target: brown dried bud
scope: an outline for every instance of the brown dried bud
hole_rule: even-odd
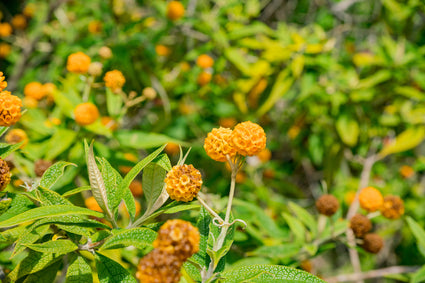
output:
[[[370,253],[376,254],[377,253],[381,250],[384,244],[384,242],[381,236],[377,235],[378,234],[369,233],[364,236],[364,241],[362,246],[364,250]]]
[[[404,203],[402,199],[400,197],[391,195],[385,197],[384,200],[381,210],[382,215],[387,218],[390,219],[397,219],[401,217],[404,213]]]
[[[3,191],[10,182],[10,170],[8,166],[6,161],[1,158],[0,159],[0,191]]]
[[[338,209],[339,207],[339,203],[336,197],[332,196],[334,195],[324,195],[319,198],[316,202],[316,207],[320,214],[327,215],[325,216],[330,216],[334,214]]]
[[[169,220],[164,224],[163,224],[158,232],[157,239],[153,242],[154,247],[175,255],[183,262],[189,258],[199,250],[200,235],[198,229],[189,222],[179,219],[174,220]]]
[[[168,252],[158,249],[154,249],[147,255],[141,259],[138,266],[138,270],[136,276],[140,282],[147,283],[178,283],[181,277],[180,270],[183,262],[178,259],[175,255],[167,253]]]
[[[372,229],[372,224],[370,220],[370,219],[365,216],[360,214],[356,214],[351,218],[350,222],[350,226],[354,233],[356,237],[361,238]]]
[[[40,177],[43,176],[44,172],[51,166],[52,166],[52,162],[51,161],[43,160],[39,160],[35,162],[34,167],[34,171],[36,175],[36,176]]]

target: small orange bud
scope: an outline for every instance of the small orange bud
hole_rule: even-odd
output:
[[[397,219],[401,217],[404,213],[404,203],[402,199],[400,197],[391,195],[385,197],[384,200],[383,204],[381,208],[381,214],[385,217],[389,219]]]
[[[19,29],[21,30],[25,29],[27,25],[27,21],[24,15],[18,14],[14,16],[11,21],[12,24],[15,29]]]
[[[402,177],[407,179],[408,178],[412,177],[415,173],[414,169],[412,167],[405,165],[400,168],[400,173],[402,176]]]
[[[89,56],[82,52],[78,52],[72,54],[68,56],[67,63],[67,70],[74,73],[83,74],[87,73],[91,62],[91,58]]]
[[[258,158],[264,163],[270,160],[271,158],[271,151],[269,149],[265,148],[257,154]]]
[[[156,45],[155,48],[155,52],[156,52],[158,56],[168,56],[171,52],[171,50],[167,47],[163,45]]]
[[[134,197],[138,198],[139,197],[143,195],[143,190],[142,183],[139,181],[135,180],[131,182],[129,187]]]
[[[219,123],[220,126],[226,128],[230,128],[234,127],[237,123],[237,120],[234,118],[231,117],[227,118],[220,118]]]
[[[110,71],[105,74],[104,79],[106,87],[110,88],[114,92],[121,89],[127,80],[125,78],[121,71],[117,70],[112,70],[114,71]]]
[[[102,212],[104,212],[103,211],[99,205],[94,197],[95,196],[88,197],[90,198],[85,199],[85,204],[87,208],[95,211]]]
[[[11,35],[12,33],[12,28],[10,24],[8,23],[0,23],[0,37],[7,37]]]
[[[202,71],[204,72],[202,72],[198,75],[197,82],[200,86],[203,86],[207,84],[211,81],[212,75],[212,74]]]
[[[114,131],[118,129],[118,124],[115,120],[108,116],[105,116],[101,118],[101,122],[104,126],[112,131]]]
[[[175,155],[179,153],[180,152],[180,148],[179,145],[175,143],[170,142],[168,143],[167,144],[165,148],[165,152],[170,155]]]
[[[43,97],[47,95],[46,90],[41,83],[37,82],[31,82],[27,84],[24,89],[24,94],[26,97],[30,97],[35,99],[38,100],[42,99]]]
[[[179,19],[184,16],[185,10],[185,9],[182,3],[178,1],[170,1],[167,6],[167,10],[166,12],[167,18],[168,18],[173,21],[175,21]]]
[[[359,195],[359,199],[360,205],[361,207],[369,212],[373,212],[378,210],[382,207],[384,200],[382,194],[375,188],[371,187],[367,187],[362,189]]]
[[[90,125],[91,124],[95,122],[99,117],[99,112],[97,108],[94,104],[88,102],[86,103],[82,103],[78,105],[77,106],[74,110],[74,114],[76,123],[82,126]]]
[[[214,64],[214,60],[209,55],[203,54],[197,58],[196,64],[200,67],[204,69],[209,68],[211,68]]]

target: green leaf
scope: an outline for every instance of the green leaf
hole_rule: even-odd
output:
[[[54,262],[56,263],[52,264],[46,268],[43,269],[26,277],[24,282],[22,283],[43,283],[54,282],[55,279],[58,271],[61,266],[61,262]]]
[[[306,225],[312,233],[313,239],[317,234],[317,223],[313,216],[306,210],[300,206],[292,202],[289,202],[289,209],[294,213],[297,218],[298,219]]]
[[[142,184],[144,195],[146,199],[147,203],[147,210],[150,210],[153,206],[158,198],[161,194],[163,190],[164,186],[164,182],[167,172],[162,167],[155,163],[150,163],[144,168],[143,173]]]
[[[65,283],[91,283],[93,282],[93,278],[92,271],[90,266],[82,256],[74,256],[71,260],[67,271]]]
[[[61,161],[59,161],[51,166],[46,170],[41,178],[39,187],[40,186],[46,189],[51,189],[53,186],[64,173],[65,167],[70,165],[74,166],[78,166],[72,163]]]
[[[0,137],[4,135],[7,131],[9,128],[10,127],[6,127],[0,126]]]
[[[275,83],[272,88],[270,94],[266,100],[257,111],[257,116],[261,116],[268,112],[276,103],[279,99],[285,95],[290,89],[294,82],[294,78],[290,77],[289,74],[289,69],[284,69],[286,70],[281,71],[277,77]]]
[[[408,224],[410,229],[415,237],[417,241],[418,249],[420,245],[423,248],[425,248],[425,231],[414,219],[409,216],[405,218]]]
[[[110,208],[111,207],[108,201],[108,195],[104,181],[101,173],[96,163],[93,151],[93,141],[89,147],[86,141],[84,141],[86,156],[89,179],[93,194],[94,197],[101,208],[107,215],[109,219],[113,219],[113,214]]]
[[[122,198],[129,214],[130,216],[131,221],[133,221],[136,215],[135,216],[136,210],[136,206],[133,194],[132,194],[130,189],[128,187],[126,190],[125,188],[124,194]]]
[[[73,144],[76,137],[77,137],[77,133],[75,132],[76,131],[59,128],[55,133],[48,141],[47,147],[49,148],[46,155],[45,155],[44,159],[48,160],[52,160],[54,159],[59,155],[66,150]]]
[[[105,186],[109,207],[113,211],[117,211],[118,206],[121,201],[121,196],[120,198],[121,192],[119,191],[121,188],[121,184],[123,179],[119,173],[115,170],[105,158],[99,159],[101,166],[101,171]]]
[[[296,240],[296,242],[300,243],[304,243],[306,239],[306,230],[304,226],[301,221],[287,213],[283,213],[283,216],[287,223],[289,227],[291,232],[294,233]]]
[[[96,267],[98,272],[99,282],[102,283],[120,282],[121,283],[137,283],[136,279],[130,275],[130,273],[118,263],[107,257],[101,254],[97,253],[95,255],[96,263]]]
[[[28,198],[24,196],[19,194],[20,195],[13,195],[12,200],[12,202],[9,209],[4,213],[0,216],[0,222],[6,220],[10,218],[26,211],[34,207],[34,206],[33,202],[28,199]]]
[[[136,149],[145,149],[152,148],[160,146],[169,142],[180,144],[185,146],[189,145],[186,143],[161,134],[155,133],[148,133],[137,131],[132,131],[122,130],[115,132],[115,136],[120,143],[124,147],[128,147]]]
[[[120,95],[114,93],[108,88],[106,88],[106,98],[108,114],[111,116],[115,116],[119,115],[122,109],[122,99]]]
[[[71,205],[54,205],[50,206],[38,207],[24,212],[9,219],[0,222],[0,228],[4,228],[9,227],[20,224],[25,222],[32,221],[46,217],[58,216],[71,215],[88,215],[100,218],[104,215],[103,214],[92,210]]]
[[[24,251],[27,245],[35,242],[42,238],[48,232],[49,228],[50,227],[45,225],[43,226],[38,226],[37,222],[27,227],[27,229],[21,234],[16,242],[14,250],[12,254],[12,258],[13,257]]]
[[[372,75],[359,81],[359,82],[356,87],[359,89],[360,88],[372,88],[372,87],[388,80],[391,78],[391,71],[387,70],[381,70],[376,72]]]
[[[156,239],[157,233],[149,228],[131,228],[133,229],[124,230],[117,233],[112,236],[106,240],[104,244],[102,245],[101,250],[110,249],[115,249],[127,247],[132,245],[134,247],[142,249],[148,246],[151,246],[153,241]]]
[[[411,279],[410,283],[418,283],[425,282],[425,265],[419,269],[419,270],[414,273]]]
[[[21,143],[14,144],[10,144],[0,143],[0,158],[4,159],[5,158],[15,151],[19,149],[23,143],[24,142],[19,142]]]
[[[65,254],[73,251],[78,249],[78,247],[76,244],[69,240],[57,240],[55,241],[48,241],[43,243],[35,244],[27,244],[26,246],[32,250],[44,253],[61,253]]]
[[[254,256],[270,258],[270,259],[277,260],[284,262],[288,262],[288,260],[297,255],[302,248],[304,246],[300,243],[285,243],[285,244],[269,246],[262,246],[251,252],[246,253],[249,256]]]
[[[379,156],[383,158],[388,155],[401,152],[412,149],[419,145],[424,139],[425,135],[425,126],[419,126],[417,127],[412,127],[406,130],[397,136],[393,142],[388,145],[384,146],[384,148],[379,152]]]
[[[39,192],[41,203],[41,205],[45,206],[48,205],[72,205],[72,203],[56,192],[51,190],[41,187],[36,190]]]
[[[51,253],[41,253],[30,250],[28,256],[21,261],[16,267],[8,276],[5,282],[16,282],[20,278],[28,274],[34,273],[44,269],[54,263],[62,259],[63,255],[62,253],[57,254]]]
[[[284,282],[287,283],[324,283],[326,282],[316,277],[311,274],[304,271],[284,266],[276,265],[253,265],[251,266],[245,266],[222,273],[220,276],[219,282],[233,283],[248,282],[271,283],[275,282],[280,283]]]
[[[351,147],[355,146],[357,144],[360,131],[359,125],[358,125],[357,121],[353,119],[347,115],[343,115],[339,116],[336,122],[336,128],[339,135],[342,141],[347,145]]]
[[[91,190],[91,187],[89,186],[84,186],[80,187],[70,190],[66,192],[61,196],[65,197],[68,197],[76,194],[81,192]]]

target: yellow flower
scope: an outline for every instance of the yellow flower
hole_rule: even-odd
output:
[[[214,61],[213,58],[206,54],[203,54],[198,57],[196,62],[198,66],[204,69],[209,68],[210,68],[214,65]]]
[[[27,84],[24,89],[24,94],[26,97],[30,97],[36,99],[36,100],[40,100],[45,96],[47,95],[46,90],[46,89],[41,83],[37,82],[31,82]]]
[[[16,96],[12,95],[11,95],[9,91],[3,91],[1,92],[0,93],[0,126],[8,127],[13,125],[17,122],[18,122],[21,116],[21,112],[22,102],[20,98]]]
[[[126,80],[121,71],[117,70],[113,70],[106,73],[104,77],[105,85],[113,91],[115,91],[120,90],[125,83]]]
[[[8,23],[0,23],[0,37],[7,37],[11,35],[12,33],[12,28],[10,24]]]
[[[184,16],[185,10],[185,9],[182,3],[178,1],[170,1],[167,6],[167,10],[166,12],[167,18],[173,21],[175,21],[179,19]]]
[[[378,210],[382,207],[384,200],[382,194],[375,188],[371,187],[367,187],[362,189],[359,195],[359,199],[360,205],[361,207],[369,212],[373,212]]]
[[[0,72],[0,92],[4,90],[7,86],[7,81],[5,79],[5,75],[4,77],[3,72]]]
[[[265,148],[266,144],[266,135],[262,127],[255,123],[249,121],[245,121],[236,125],[232,133],[230,141],[233,147],[235,147],[238,153],[244,156],[250,156],[255,155],[261,152]]]
[[[221,128],[215,128],[209,133],[208,133],[207,137],[204,142],[204,148],[208,156],[217,161],[222,162],[226,162],[227,160],[226,154],[232,157],[236,155],[236,148],[232,145],[230,141],[232,134],[232,130],[228,128],[219,127]]]
[[[201,173],[191,165],[184,164],[175,166],[169,171],[166,177],[165,182],[166,189],[169,195],[172,200],[187,202],[191,201],[197,195],[201,188],[203,182],[202,181]]]
[[[19,15],[15,15],[12,19],[11,22],[14,28],[22,30],[25,29],[27,25],[27,21],[24,15],[18,14]]]
[[[91,61],[90,57],[82,52],[78,52],[72,54],[68,56],[67,63],[67,70],[70,72],[81,74],[87,73],[88,70],[90,65]]]
[[[97,108],[94,104],[88,102],[86,103],[82,103],[78,105],[77,106],[74,110],[75,121],[80,125],[84,126],[89,125],[95,122],[99,117],[99,112]]]
[[[8,44],[3,42],[1,43],[0,44],[0,58],[5,58],[10,54],[11,50],[11,46]]]
[[[155,51],[157,55],[162,56],[168,56],[171,52],[171,50],[167,47],[163,45],[156,45],[155,47]]]

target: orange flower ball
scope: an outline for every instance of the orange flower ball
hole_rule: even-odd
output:
[[[84,74],[88,72],[91,61],[91,59],[89,56],[82,52],[78,52],[72,54],[68,56],[67,65],[67,71],[80,74]]]
[[[77,106],[74,110],[75,121],[80,125],[83,126],[89,125],[95,122],[99,117],[99,112],[97,108],[94,104],[88,102],[86,103],[82,103],[78,105]]]
[[[247,121],[236,125],[232,133],[230,141],[233,147],[235,147],[238,153],[244,156],[252,156],[257,154],[261,152],[265,148],[266,144],[266,135],[262,127],[258,124]]]
[[[182,3],[178,1],[172,1],[168,3],[167,8],[166,14],[168,19],[175,21],[179,19],[184,16],[185,10],[185,9]]]

